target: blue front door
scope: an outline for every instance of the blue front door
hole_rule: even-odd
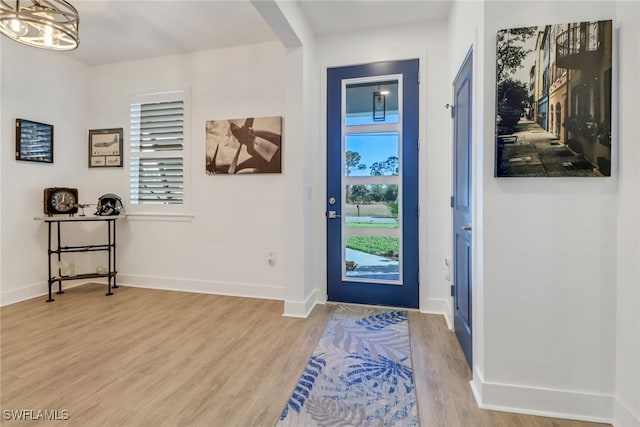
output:
[[[328,297],[329,301],[418,308],[419,302],[418,241],[418,146],[419,60],[406,60],[336,68],[329,68],[327,76],[327,262]]]

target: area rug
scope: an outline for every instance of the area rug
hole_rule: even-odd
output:
[[[276,425],[285,426],[418,426],[419,422],[410,352],[407,311],[347,305],[338,305],[298,382]]]

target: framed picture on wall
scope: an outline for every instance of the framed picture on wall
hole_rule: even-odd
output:
[[[103,129],[89,130],[89,162],[88,164],[90,168],[109,167],[123,167],[123,159],[122,155],[123,149],[123,128],[112,128],[110,129]]]
[[[206,173],[210,175],[225,174],[244,174],[281,173],[282,116],[271,116],[269,117],[251,117],[235,119],[217,120],[206,121]]]
[[[16,160],[49,163],[53,163],[53,125],[22,119],[16,119]]]
[[[611,144],[612,102],[612,77],[615,73],[612,62],[612,20],[599,21],[571,22],[560,24],[504,29],[497,32],[496,79],[496,157],[495,177],[611,177],[612,150]]]

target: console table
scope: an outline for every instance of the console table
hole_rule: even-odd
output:
[[[55,282],[58,282],[58,290],[57,294],[63,294],[61,281],[107,277],[107,295],[113,295],[112,288],[117,288],[116,275],[117,275],[116,264],[116,222],[122,217],[118,216],[45,216],[33,218],[36,220],[45,222],[48,226],[48,298],[45,302],[51,302],[55,300],[52,297],[52,287]],[[61,246],[61,223],[81,223],[83,222],[100,222],[106,224],[107,232],[107,242],[105,243],[76,246]],[[106,251],[108,257],[107,272],[96,272],[81,274],[63,275],[59,264],[64,253],[85,252],[93,252],[96,251]],[[52,256],[57,255],[58,264],[57,273],[52,274]],[[52,226],[56,227],[57,246],[52,249]]]

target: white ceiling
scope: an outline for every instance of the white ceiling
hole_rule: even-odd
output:
[[[321,36],[333,35],[347,32],[422,22],[441,22],[447,20],[453,0],[361,0],[301,0],[300,5],[315,34]]]
[[[276,40],[276,36],[258,13],[252,4],[247,1],[205,1],[175,0],[171,1],[119,0],[70,0],[80,15],[80,45],[76,50],[65,53],[89,65],[94,65],[160,56]]]
[[[66,54],[88,65],[95,65],[211,49],[222,48],[277,40],[277,37],[252,4],[247,0],[70,0],[80,14],[80,47]],[[371,28],[428,21],[446,21],[452,1],[423,0],[419,1],[379,0],[342,1],[332,0],[301,0],[300,5],[315,34],[321,36]]]

